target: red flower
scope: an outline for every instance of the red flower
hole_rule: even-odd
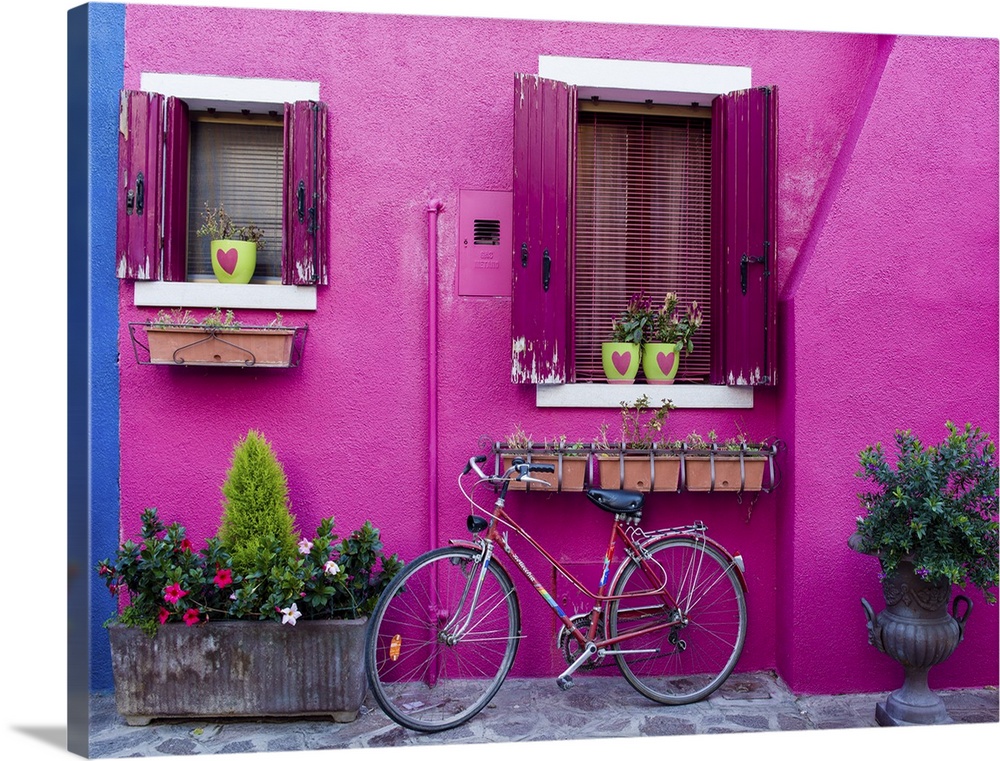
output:
[[[214,578],[214,582],[219,589],[222,589],[232,584],[233,580],[231,570],[227,568],[219,568]]]
[[[199,622],[199,612],[195,609],[191,608],[184,612],[183,619],[184,623],[188,626],[191,626]]]
[[[167,603],[174,604],[178,602],[182,597],[187,595],[187,592],[180,587],[179,583],[175,583],[164,590],[164,598]]]
[[[180,551],[192,551],[193,547],[189,539],[186,538],[181,541],[180,546]]]
[[[170,612],[166,609],[160,606],[159,611],[159,624],[165,624],[169,618]]]

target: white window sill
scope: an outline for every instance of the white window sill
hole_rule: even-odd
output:
[[[749,386],[734,387],[711,385],[677,385],[576,383],[578,384],[540,384],[536,386],[536,407],[618,408],[622,402],[633,403],[641,396],[646,395],[651,406],[658,407],[663,399],[667,399],[678,408],[710,408],[751,409],[753,405],[753,388]]]
[[[316,311],[316,286],[297,286],[258,284],[233,284],[185,282],[137,281],[134,290],[134,306],[161,307],[247,309],[306,311]]]

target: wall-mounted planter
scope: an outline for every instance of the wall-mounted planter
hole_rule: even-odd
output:
[[[597,455],[599,466],[601,487],[608,489],[623,489],[643,492],[656,491],[678,491],[680,464],[680,456],[663,454],[654,450],[631,451],[625,450],[614,453],[602,453]]]
[[[197,366],[265,367],[282,368],[295,367],[300,363],[304,349],[307,326],[296,327],[272,326],[232,328],[198,325],[180,325],[160,323],[131,323],[129,327],[137,362],[141,364]],[[142,327],[147,343],[142,342],[137,332]]]
[[[764,472],[770,458],[768,453],[755,450],[738,451],[724,450],[695,450],[684,455],[684,483],[686,490],[699,492],[718,491],[762,491]]]
[[[191,626],[175,623],[161,625],[153,638],[139,629],[116,624],[109,627],[116,706],[129,725],[144,725],[159,718],[325,716],[341,723],[355,720],[368,691],[363,656],[367,619],[299,621],[295,627],[272,621],[214,621]]]
[[[534,464],[551,464],[554,469],[552,473],[532,472],[531,476],[545,481],[547,485],[511,481],[510,490],[528,491],[582,491],[586,482],[586,478],[588,459],[586,454],[577,453],[569,454],[559,452],[552,454],[536,454],[525,451],[522,456],[528,461]],[[510,466],[517,453],[506,453],[501,456],[504,472]]]

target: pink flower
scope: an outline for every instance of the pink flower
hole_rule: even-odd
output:
[[[184,623],[188,626],[191,626],[199,622],[199,612],[195,609],[191,608],[184,612],[183,619]]]
[[[299,551],[303,554],[308,554],[311,550],[313,543],[307,539],[303,538],[298,544]]]
[[[159,610],[159,624],[165,624],[169,618],[170,612],[166,608],[160,607]]]
[[[228,586],[233,582],[231,569],[225,568],[220,568],[217,572],[214,578],[214,582],[219,589],[222,589]]]
[[[183,597],[187,595],[187,592],[181,588],[179,583],[175,583],[164,590],[164,598],[167,603],[175,604]]]

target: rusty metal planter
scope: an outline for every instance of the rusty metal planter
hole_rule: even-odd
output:
[[[160,365],[263,367],[284,368],[297,366],[301,360],[307,326],[288,327],[270,326],[231,328],[196,325],[179,325],[130,323],[130,334],[138,364]],[[139,328],[144,329],[146,341],[144,345],[136,333]]]
[[[367,693],[363,654],[367,619],[300,621],[295,627],[272,621],[217,621],[189,627],[180,623],[163,624],[153,638],[139,629],[116,624],[109,627],[117,709],[129,725],[144,725],[157,718],[327,716],[340,723],[355,720]]]

